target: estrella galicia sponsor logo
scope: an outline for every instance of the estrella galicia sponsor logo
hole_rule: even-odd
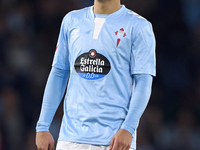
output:
[[[97,53],[97,51],[93,49],[92,48],[89,52],[81,54],[76,60],[74,66],[76,71],[79,76],[85,79],[92,80],[94,80],[102,78],[108,74],[111,68],[109,60],[106,57],[99,53]]]

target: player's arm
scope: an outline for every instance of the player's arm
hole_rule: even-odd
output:
[[[46,150],[49,148],[48,147],[52,150],[54,149],[54,141],[52,136],[49,131],[49,127],[51,123],[55,113],[61,101],[64,94],[66,88],[67,82],[69,75],[69,70],[64,70],[53,67],[52,67],[45,89],[43,100],[42,107],[40,115],[39,120],[36,127],[36,144],[38,148],[38,150]]]
[[[124,122],[123,123],[120,130],[116,133],[112,139],[111,144],[110,143],[111,150],[120,150],[124,149],[127,150],[129,149],[136,129],[137,129],[139,121],[148,103],[151,92],[152,80],[152,76],[155,76],[155,39],[151,24],[147,22],[146,22],[144,26],[140,29],[139,28],[138,33],[133,33],[134,38],[133,39],[133,43],[131,55],[131,61],[130,65],[131,73],[132,76],[135,81],[135,86],[133,89],[128,112]]]
[[[63,20],[61,26],[58,42],[54,58],[51,71],[46,85],[43,100],[41,112],[38,123],[37,122],[36,130],[37,134],[36,135],[36,144],[39,150],[48,150],[48,146],[50,150],[54,150],[54,141],[52,136],[49,131],[49,127],[51,123],[57,109],[61,101],[65,91],[70,72],[69,56],[68,47],[68,33],[67,29],[69,25],[68,23],[70,20],[69,15],[66,15]]]
[[[132,140],[132,136],[134,133],[136,128],[137,128],[139,120],[143,113],[147,105],[151,94],[152,80],[153,77],[151,75],[145,74],[136,74],[138,75],[134,75],[135,85],[135,86],[133,89],[133,91],[131,99],[128,113],[124,122],[122,125],[121,129],[118,131],[112,139],[111,144],[110,143],[111,150],[118,150],[117,147],[119,147],[119,150],[123,149],[121,148],[125,146],[125,150],[130,148]]]
[[[121,128],[126,130],[133,134],[138,126],[139,121],[144,111],[145,110],[149,100],[151,94],[152,82],[153,78],[151,75],[145,74],[137,74],[139,75],[134,75],[135,85],[135,89],[134,87],[131,99],[128,113],[124,122]]]

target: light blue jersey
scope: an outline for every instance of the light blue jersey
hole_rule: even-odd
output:
[[[133,121],[136,120],[134,124],[130,124],[130,117],[126,117],[129,110],[130,101],[132,96],[133,82],[133,74],[147,74],[155,76],[155,40],[151,25],[148,21],[132,11],[126,8],[122,5],[121,9],[114,13],[101,18],[96,18],[93,12],[93,7],[89,7],[84,9],[71,12],[65,16],[62,23],[56,51],[53,62],[53,67],[65,70],[70,70],[70,77],[64,103],[64,114],[58,140],[65,141],[101,145],[109,145],[112,137],[121,128],[127,129],[133,135],[132,148],[136,149],[136,130],[139,122],[138,118],[131,118]]]

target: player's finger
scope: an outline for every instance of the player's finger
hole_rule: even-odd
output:
[[[129,150],[129,148],[131,147],[127,146],[126,147],[125,146],[123,150]]]
[[[114,142],[114,138],[112,138],[112,139],[109,146],[109,150],[112,150]]]
[[[48,150],[47,146],[46,148],[42,147],[41,147],[39,147],[38,150]]]
[[[49,149],[47,150],[54,150],[54,143],[50,143],[49,145]]]
[[[114,140],[114,144],[112,149],[110,150],[118,150],[118,142],[117,144],[116,140]]]
[[[130,148],[130,146],[128,146],[123,150],[129,150]]]
[[[48,146],[46,145],[41,145],[36,147],[38,148],[36,149],[41,150],[48,150]]]
[[[116,150],[124,150],[123,146],[118,146],[118,149]]]

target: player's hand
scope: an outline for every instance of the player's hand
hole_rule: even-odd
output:
[[[40,150],[55,150],[54,147],[54,140],[50,132],[43,131],[45,132],[37,132],[36,135],[36,141],[37,149]]]
[[[109,150],[129,150],[132,142],[132,134],[126,130],[124,129],[120,129],[113,137],[112,139],[109,148],[110,146]]]

